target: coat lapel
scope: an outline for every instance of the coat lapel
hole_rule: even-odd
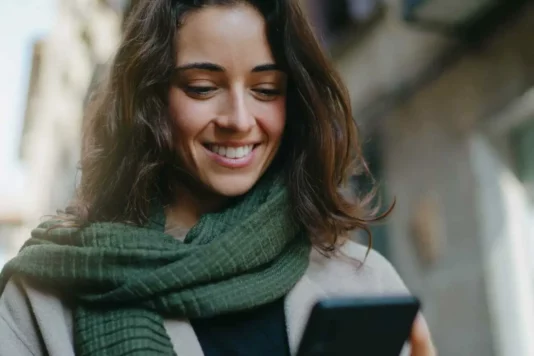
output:
[[[175,353],[180,356],[184,355],[191,356],[204,356],[201,346],[192,326],[187,319],[175,319],[171,320],[165,320],[164,325],[173,345]]]
[[[316,301],[327,296],[327,294],[322,288],[306,275],[305,274],[286,297],[284,306],[285,310],[287,332],[290,350],[291,355],[296,355],[302,335],[310,313]]]

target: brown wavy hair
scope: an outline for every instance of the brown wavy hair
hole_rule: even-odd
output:
[[[352,173],[369,174],[368,169],[361,152],[358,129],[352,115],[349,95],[347,89],[317,40],[297,0],[146,0],[138,2],[127,19],[122,41],[110,69],[108,78],[95,94],[86,114],[81,164],[81,181],[78,187],[76,200],[65,211],[74,223],[83,225],[98,221],[124,222],[141,225],[147,221],[150,201],[154,195],[171,196],[172,185],[170,177],[175,170],[174,128],[168,113],[167,93],[175,64],[175,37],[187,13],[212,5],[228,6],[238,3],[248,3],[257,9],[265,19],[268,39],[276,62],[288,73],[287,116],[283,140],[276,162],[283,164],[295,219],[306,228],[313,243],[323,251],[332,251],[350,230],[363,229],[371,236],[368,223],[382,218],[369,206],[375,192],[369,192],[358,199],[348,198],[342,191]]]

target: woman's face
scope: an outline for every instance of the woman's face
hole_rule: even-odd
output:
[[[285,123],[285,97],[286,75],[277,68],[267,40],[264,20],[261,14],[249,5],[211,6],[187,15],[184,23],[179,29],[176,45],[177,52],[176,69],[169,95],[169,109],[178,131],[176,147],[180,159],[185,168],[212,192],[225,196],[236,196],[246,193],[258,180],[272,162],[280,145]]]

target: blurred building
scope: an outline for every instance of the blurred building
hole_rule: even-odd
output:
[[[350,89],[355,118],[361,124],[366,142],[365,148],[372,170],[382,184],[384,196],[397,198],[397,206],[387,225],[375,230],[375,247],[392,261],[412,291],[420,296],[440,354],[447,356],[534,356],[534,342],[530,336],[534,329],[534,236],[534,159],[529,156],[534,150],[534,48],[531,44],[534,33],[534,5],[526,0],[301,0],[309,13],[320,39],[330,52]],[[73,193],[79,150],[82,113],[87,94],[116,48],[120,35],[122,19],[131,3],[127,1],[61,0],[57,24],[50,36],[35,44],[34,57],[21,152],[28,171],[28,188],[23,211],[0,219],[0,228],[13,236],[13,250],[19,246],[42,216],[63,207]]]
[[[534,180],[534,48],[531,44],[534,33],[534,5],[529,1],[359,0],[310,1],[319,33],[323,36],[351,92],[356,120],[363,126],[371,168],[383,183],[385,195],[397,197],[397,207],[385,229],[378,230],[376,246],[393,262],[410,288],[422,298],[424,309],[441,355],[534,355],[533,333],[534,329],[534,210],[532,185]]]
[[[73,194],[76,181],[76,166],[79,159],[82,113],[89,87],[95,80],[95,70],[100,68],[110,60],[116,49],[121,34],[122,14],[126,1],[59,0],[55,25],[47,37],[36,42],[33,47],[32,65],[20,149],[20,158],[24,165],[27,175],[27,183],[21,210],[0,218],[0,232],[3,237],[2,241],[4,254],[8,257],[14,254],[22,242],[28,238],[30,229],[34,227],[45,214],[54,214],[57,209],[64,207]]]

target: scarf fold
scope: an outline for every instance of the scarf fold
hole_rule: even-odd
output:
[[[287,294],[306,271],[311,246],[303,231],[291,218],[287,189],[278,180],[263,179],[239,201],[221,212],[204,215],[181,242],[164,232],[165,220],[162,206],[151,216],[150,223],[142,228],[118,223],[94,223],[82,229],[63,227],[48,229],[58,223],[50,220],[36,228],[17,256],[6,264],[0,276],[0,295],[11,276],[16,275],[36,280],[73,295],[77,305],[74,310],[74,341],[76,353],[82,356],[106,355],[176,355],[163,324],[164,318],[189,318],[206,317],[253,308],[275,300]]]

